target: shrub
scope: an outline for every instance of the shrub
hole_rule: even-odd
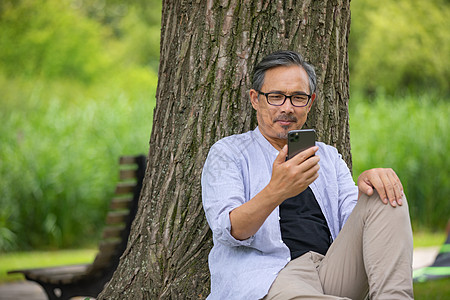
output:
[[[118,178],[118,159],[120,155],[147,154],[152,121],[156,83],[156,76],[146,71],[130,71],[130,77],[139,82],[141,86],[130,86],[121,81],[106,82],[88,91],[81,92],[76,82],[52,82],[42,81],[0,80],[0,89],[8,91],[2,101],[0,139],[0,192],[2,196],[0,200],[0,251],[23,249],[77,247],[91,243],[98,235],[104,222],[104,217]]]
[[[103,44],[108,32],[104,27],[71,9],[66,1],[54,0],[36,0],[32,1],[8,2],[0,12],[0,61],[3,71],[9,76],[24,76],[31,77],[42,76],[46,78],[70,78],[80,80],[84,82],[90,82],[103,73],[110,62],[107,53],[103,49]]]
[[[413,225],[420,228],[435,229],[443,229],[449,217],[450,205],[448,198],[450,191],[450,161],[447,156],[450,148],[450,125],[448,118],[450,111],[450,103],[445,100],[437,100],[430,96],[406,96],[400,100],[385,96],[378,96],[372,103],[356,97],[350,99],[350,119],[353,166],[355,179],[364,170],[376,167],[392,167],[397,173],[402,181],[410,206],[410,211]]]
[[[418,0],[380,1],[367,0],[352,2],[352,24],[349,42],[349,52],[352,90],[373,94],[380,90],[389,95],[407,91],[420,92],[434,90],[447,96],[450,92],[450,87],[448,83],[450,76],[450,62],[447,57],[450,52],[450,33],[448,29],[450,25],[450,6],[443,0],[422,1]]]

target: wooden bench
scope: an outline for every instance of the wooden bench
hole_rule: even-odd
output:
[[[106,219],[106,225],[99,246],[99,251],[92,264],[75,265],[34,269],[17,270],[9,271],[8,274],[17,273],[22,273],[27,280],[35,281],[43,287],[49,299],[69,299],[76,296],[84,296],[97,297],[102,290],[104,286],[111,278],[119,263],[120,257],[126,248],[132,222],[136,214],[139,197],[145,172],[146,162],[145,156],[124,156],[119,159],[120,169],[120,179],[115,191],[115,195],[110,204],[110,207]]]

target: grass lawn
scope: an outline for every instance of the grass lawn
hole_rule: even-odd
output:
[[[414,283],[414,295],[416,300],[426,300],[430,299],[437,300],[441,299],[443,300],[450,299],[450,278],[447,278],[439,280],[420,283]],[[427,232],[414,232],[414,247],[424,247],[441,246],[444,242],[446,238],[446,232],[437,232],[433,233]]]
[[[71,264],[76,264],[91,263],[94,259],[98,249],[81,249],[79,250],[69,250],[47,251],[14,252],[8,253],[0,253],[0,284],[6,282],[19,280],[24,278],[22,274],[14,274],[8,275],[6,271],[21,269],[25,269],[42,267],[66,265]]]
[[[426,300],[430,299],[435,300],[441,300],[439,299],[445,300],[450,299],[450,278],[447,278],[439,280],[426,282],[424,283],[414,283],[414,294],[416,300]]]
[[[440,232],[428,232],[420,231],[418,232],[414,232],[414,241],[413,239],[414,244],[414,248],[421,247],[426,247],[441,246],[445,241],[447,236],[445,232],[444,231]]]
[[[23,275],[19,274],[6,275],[8,270],[50,266],[54,266],[72,264],[88,263],[92,262],[97,251],[96,249],[82,249],[78,250],[41,251],[22,252],[0,253],[0,284],[23,279]],[[414,284],[415,299],[450,299],[450,278],[440,280]],[[441,246],[445,238],[445,232],[434,233],[420,232],[414,234],[414,246],[418,247]]]

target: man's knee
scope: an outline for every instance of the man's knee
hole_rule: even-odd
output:
[[[407,199],[404,194],[402,198],[401,205],[392,206],[389,201],[386,205],[383,201],[382,201],[378,193],[375,191],[371,196],[363,195],[358,199],[358,204],[365,206],[365,212],[372,216],[376,217],[379,216],[385,221],[390,218],[397,223],[403,220],[407,219],[409,224],[410,217],[409,216],[409,209]]]

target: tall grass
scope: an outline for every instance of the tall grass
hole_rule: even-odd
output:
[[[76,82],[26,81],[0,78],[0,89],[5,93],[0,101],[2,108],[0,112],[0,195],[0,251],[21,249],[77,247],[91,243],[98,234],[104,221],[105,212],[117,181],[119,155],[147,154],[152,121],[152,113],[156,83],[156,77],[148,74],[133,74],[125,76],[130,82],[112,81],[93,87],[80,88]]]
[[[353,167],[355,178],[364,170],[375,167],[391,167],[396,171],[402,181],[409,203],[412,222],[415,229],[444,229],[447,221],[450,217],[450,161],[448,157],[450,146],[450,104],[447,99],[439,100],[431,96],[416,96],[410,95],[399,98],[381,96],[370,102],[366,101],[357,96],[350,100],[350,120]]]

